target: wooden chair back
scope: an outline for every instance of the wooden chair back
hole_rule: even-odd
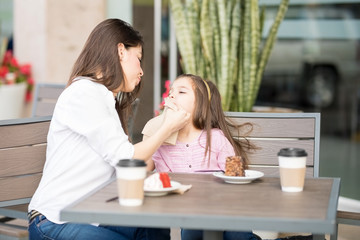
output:
[[[46,157],[47,135],[51,119],[51,115],[44,117],[39,117],[24,119],[20,119],[4,120],[0,121],[0,137],[1,135],[0,145],[0,215],[15,218],[26,218],[27,206],[37,187],[40,181]]]
[[[252,123],[253,129],[247,137],[258,149],[249,155],[249,169],[258,170],[264,172],[265,176],[279,176],[278,161],[277,154],[281,148],[288,148],[293,147],[305,149],[308,154],[307,161],[307,168],[306,177],[319,177],[319,157],[320,135],[320,113],[270,113],[248,112],[226,112],[226,115],[232,122],[237,124]],[[239,132],[232,128],[232,136],[239,137]],[[240,134],[242,138],[244,132]]]
[[[58,98],[62,92],[65,88],[65,84],[40,83],[35,84],[34,101],[32,112],[32,116],[34,117],[41,116],[49,116],[53,115],[54,108]]]

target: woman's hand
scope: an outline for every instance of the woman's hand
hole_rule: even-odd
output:
[[[147,160],[151,158],[153,154],[161,145],[172,133],[177,131],[181,129],[189,122],[190,118],[190,114],[185,111],[174,103],[170,103],[165,109],[163,115],[165,116],[161,125],[154,134],[148,137],[143,139],[143,141],[138,143],[134,145],[135,148],[133,157],[139,159]]]
[[[187,124],[189,123],[190,118],[190,114],[185,111],[180,107],[179,107],[174,104],[170,107],[166,107],[164,113],[164,121],[163,123],[164,127],[168,127],[171,133],[177,131],[181,129]]]
[[[175,111],[179,110],[178,109],[178,106],[174,103],[172,98],[168,97],[164,99],[165,102],[164,107],[170,108],[171,109]]]

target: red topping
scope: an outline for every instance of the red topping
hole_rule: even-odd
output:
[[[164,172],[160,172],[159,174],[161,182],[162,182],[164,188],[168,188],[171,187],[171,183],[170,178],[168,174],[169,173]]]

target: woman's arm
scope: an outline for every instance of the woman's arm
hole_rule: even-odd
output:
[[[145,161],[147,165],[147,171],[151,172],[155,169],[155,165],[153,160],[152,159],[152,158],[148,159],[145,159]],[[143,135],[143,140],[147,139],[148,137],[147,135]]]
[[[184,127],[188,122],[190,118],[190,114],[181,109],[177,111],[175,111],[169,108],[165,114],[165,118],[163,124],[155,134],[134,145],[134,154],[133,158],[146,160],[151,159],[153,154],[161,145],[172,133],[177,131]]]
[[[147,171],[152,172],[155,168],[154,161],[152,159],[148,159],[150,160],[145,161],[147,165]]]

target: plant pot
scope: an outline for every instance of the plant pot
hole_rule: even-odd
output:
[[[21,118],[23,113],[24,106],[25,100],[25,95],[27,86],[26,83],[18,83],[20,84],[5,85],[1,85],[0,88],[0,120],[8,119]]]

